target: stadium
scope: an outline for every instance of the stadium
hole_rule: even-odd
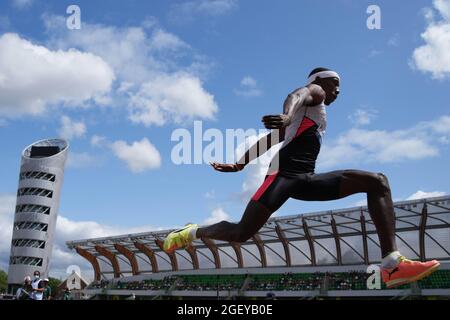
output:
[[[90,262],[94,270],[95,280],[81,292],[86,297],[93,299],[305,299],[450,299],[450,196],[399,202],[395,202],[396,234],[399,250],[412,260],[438,259],[441,263],[440,269],[423,280],[387,290],[381,279],[378,266],[380,262],[380,249],[375,228],[366,207],[359,207],[321,212],[271,218],[257,234],[244,244],[203,239],[194,241],[192,246],[169,255],[162,250],[163,240],[171,230],[149,232],[67,242],[67,246]]]

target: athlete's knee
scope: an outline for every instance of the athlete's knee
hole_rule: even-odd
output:
[[[245,242],[250,239],[253,235],[253,234],[244,228],[239,225],[237,225],[237,227],[234,232],[233,235],[234,242],[238,242],[241,243]]]
[[[237,234],[236,238],[236,242],[240,242],[241,243],[245,242],[250,239],[253,235],[247,232],[243,231],[241,231],[241,232]]]

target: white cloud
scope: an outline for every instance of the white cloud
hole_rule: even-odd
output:
[[[162,29],[156,21],[150,28],[136,27],[119,28],[120,27],[83,23],[83,32],[72,32],[65,27],[65,18],[60,16],[43,15],[47,30],[50,35],[49,46],[56,48],[78,48],[102,57],[114,70],[119,80],[131,83],[143,83],[162,73],[168,73],[182,69],[178,58],[187,57],[197,62],[192,56],[192,50],[190,46],[174,34]]]
[[[119,88],[117,90],[118,93],[130,93],[132,88],[135,86],[134,83],[129,82],[125,81],[123,81],[122,83],[121,81]]]
[[[230,217],[222,208],[218,207],[212,211],[210,216],[206,219],[203,222],[204,225],[209,225],[214,224],[221,221],[230,219]]]
[[[398,33],[394,35],[388,40],[388,45],[394,47],[398,47],[399,45],[399,35]]]
[[[231,11],[237,7],[237,0],[194,0],[190,1],[186,1],[179,4],[173,5],[169,13],[169,19],[174,22],[188,22],[193,20],[195,16],[202,16],[211,17],[223,15]]]
[[[67,165],[66,163],[67,168],[74,168],[78,169],[83,168],[94,167],[99,165],[99,160],[94,156],[86,152],[78,153],[70,151],[68,154]]]
[[[443,139],[435,133],[442,131],[441,133],[447,132],[445,125],[448,120],[448,116],[444,116],[435,121],[425,122],[420,123],[414,127],[403,130],[388,131],[382,130],[368,130],[353,128],[342,134],[336,139],[325,144],[322,148],[318,161],[318,165],[321,169],[339,166],[346,164],[368,163],[372,162],[387,163],[400,162],[410,160],[417,160],[436,156],[440,153],[436,143]]]
[[[35,0],[12,0],[13,6],[19,9],[24,9],[22,8],[30,7],[34,1]]]
[[[235,8],[237,4],[237,0],[199,0],[195,1],[191,1],[183,4],[186,5],[192,4],[194,11],[205,14],[210,15],[221,15],[226,13],[230,11]]]
[[[361,126],[370,124],[373,119],[377,117],[377,112],[378,111],[374,110],[357,109],[354,113],[349,116],[350,121],[356,125]]]
[[[161,157],[159,152],[153,144],[151,144],[147,138],[144,138],[140,141],[136,141],[129,145],[124,141],[116,141],[111,144],[111,148],[114,153],[117,157],[123,161],[125,161],[129,169],[134,173],[138,173],[153,169],[159,168],[161,165]]]
[[[62,49],[77,48],[89,52],[101,57],[113,68],[118,78],[122,81],[141,81],[149,77],[152,70],[158,70],[164,67],[154,59],[151,54],[152,41],[147,35],[144,29],[138,27],[122,28],[84,23],[83,26],[83,32],[72,32],[65,27],[65,18],[61,16],[54,16],[44,15],[43,18],[50,36],[49,45],[56,49],[64,48]]]
[[[437,121],[429,122],[428,124],[431,128],[434,131],[438,133],[445,134],[446,134],[450,133],[450,116],[441,116]]]
[[[203,89],[202,84],[199,79],[186,73],[180,73],[176,74],[159,76],[152,81],[144,83],[138,92],[131,97],[130,104],[132,111],[130,118],[133,122],[141,123],[147,126],[154,124],[159,126],[163,125],[168,121],[172,121],[178,123],[196,118],[213,119],[218,109],[213,96]]]
[[[235,94],[242,96],[249,97],[261,96],[263,92],[262,91],[262,90],[258,88],[257,81],[253,78],[250,76],[245,76],[241,81],[239,89],[234,90]]]
[[[17,34],[8,33],[0,36],[0,115],[11,117],[17,117],[23,115],[36,115],[44,113],[48,106],[57,103],[72,105],[80,104],[105,94],[109,91],[114,77],[114,72],[103,59],[95,55],[74,50],[63,51],[63,50],[52,51],[43,46],[36,45],[27,40],[23,39]]]
[[[156,29],[153,34],[151,45],[151,48],[157,50],[173,50],[173,51],[190,47],[188,45],[175,35],[165,31],[161,29]]]
[[[156,230],[155,227],[147,225],[142,225],[138,227],[128,228],[118,227],[92,221],[74,221],[59,215],[56,228],[57,240],[59,239],[62,241],[86,239],[101,237],[134,233]]]
[[[59,129],[59,133],[61,137],[69,140],[73,138],[80,137],[84,136],[86,132],[86,126],[84,122],[77,122],[73,121],[67,116],[62,116],[61,119],[61,128]]]
[[[150,29],[158,25],[158,19],[156,17],[152,16],[148,16],[146,17],[145,17],[143,21],[142,21],[140,25],[145,29]]]
[[[427,10],[425,14],[428,24],[427,28],[421,35],[421,36],[425,42],[425,44],[415,49],[412,56],[412,66],[424,72],[428,72],[432,73],[433,78],[441,79],[450,76],[450,0],[434,0],[433,2],[435,10],[437,10],[441,16],[441,20],[436,21],[433,11],[431,9]]]
[[[257,84],[255,79],[249,76],[244,77],[241,81],[241,85],[244,86],[252,87],[256,87]]]
[[[210,190],[212,191],[208,191],[204,194],[205,198],[210,199],[215,199],[216,197],[215,190]]]
[[[92,137],[90,142],[92,146],[99,147],[105,146],[107,143],[107,141],[106,137],[97,135],[92,136]]]
[[[437,191],[430,192],[426,192],[419,190],[407,198],[406,200],[413,200],[427,198],[444,196],[447,194],[445,192]]]
[[[428,7],[426,7],[421,10],[426,20],[429,24],[434,22],[435,18],[435,13],[433,9]]]
[[[383,53],[383,51],[375,49],[372,49],[369,54],[368,57],[371,58],[375,57]]]
[[[450,19],[450,1],[446,0],[434,0],[433,3],[435,7],[446,20],[449,21]]]
[[[360,200],[354,203],[354,206],[360,207],[361,206],[367,206],[367,199],[362,199],[364,200]]]
[[[147,125],[162,125],[172,121],[177,123],[196,118],[207,119],[213,119],[218,107],[213,96],[203,86],[200,74],[207,72],[209,66],[203,63],[204,58],[194,53],[191,47],[177,36],[162,29],[155,21],[147,28],[138,27],[120,28],[109,26],[87,24],[83,25],[83,32],[68,32],[65,28],[61,27],[64,22],[63,17],[43,16],[52,38],[49,44],[56,48],[67,48],[76,47],[93,53],[101,57],[113,67],[118,79],[119,85],[115,93],[118,97],[115,103],[119,105],[124,105],[128,107],[130,121]]]
[[[450,143],[450,139],[446,136],[443,136],[439,137],[438,141],[442,144],[448,144]]]

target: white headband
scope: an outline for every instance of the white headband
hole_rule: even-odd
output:
[[[334,71],[328,70],[330,71],[324,71],[318,72],[310,76],[307,81],[307,84],[310,84],[315,81],[317,77],[324,78],[331,78],[335,77],[339,79],[340,81],[340,78],[338,74]]]

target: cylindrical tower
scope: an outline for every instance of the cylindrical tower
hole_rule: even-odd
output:
[[[35,270],[40,270],[41,278],[48,277],[49,265],[52,251],[54,232],[59,208],[60,194],[64,172],[64,166],[67,158],[68,144],[65,140],[57,139],[49,139],[36,142],[26,148],[22,153],[21,164],[13,230],[8,278],[9,292],[13,291],[17,285],[22,285],[25,276],[32,276]]]

